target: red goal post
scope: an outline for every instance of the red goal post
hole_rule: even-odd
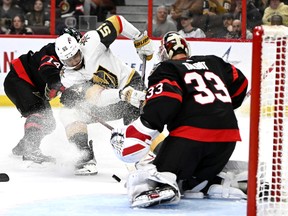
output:
[[[252,76],[251,93],[250,116],[250,137],[249,160],[248,190],[247,211],[247,215],[251,216],[258,215],[288,215],[288,117],[288,68],[288,28],[284,26],[257,26],[253,32],[252,59]]]

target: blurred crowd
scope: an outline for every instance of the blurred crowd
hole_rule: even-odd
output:
[[[157,7],[155,16],[153,20],[152,35],[155,37],[161,37],[168,31],[177,31],[186,38],[220,38],[237,39],[242,38],[242,0],[175,0],[175,3],[169,6],[162,5]],[[253,28],[258,25],[283,25],[288,26],[288,1],[282,0],[247,0],[246,11],[246,39],[251,39]]]
[[[50,34],[50,0],[0,0],[0,34],[20,34],[24,35],[35,34]],[[93,16],[97,17],[97,23],[105,20],[109,14],[116,14],[116,6],[119,5],[124,4],[124,0],[56,0],[56,18],[55,23],[57,35],[64,27],[74,27],[78,28],[81,23],[80,16],[84,17],[87,16]],[[84,18],[82,22],[86,22]]]
[[[155,9],[152,27],[152,37],[160,37],[169,31],[177,31],[186,38],[241,38],[242,32],[242,0],[175,0],[175,2],[169,5],[160,5]],[[50,1],[46,0],[0,0],[0,34],[50,34]],[[117,14],[117,6],[121,6],[125,5],[125,0],[56,0],[56,13],[55,30],[57,35],[64,27],[82,27],[91,23],[94,25],[103,21],[112,14]],[[247,0],[246,11],[246,38],[251,40],[253,28],[258,25],[283,25],[288,26],[288,0]],[[146,30],[149,24],[146,24]]]

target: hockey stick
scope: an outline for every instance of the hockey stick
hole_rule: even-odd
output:
[[[143,57],[142,69],[141,67],[142,71],[142,80],[145,85],[145,78],[146,78],[145,74],[146,70],[146,56]]]
[[[111,131],[115,128],[113,127],[109,124],[101,119],[95,115],[92,115],[95,120],[96,118],[96,121],[104,126]]]
[[[262,77],[262,80],[265,80],[268,75],[273,71],[274,67],[275,64],[273,63],[265,72]],[[247,100],[251,95],[251,90],[253,89],[249,89],[246,94],[244,99],[243,102]]]

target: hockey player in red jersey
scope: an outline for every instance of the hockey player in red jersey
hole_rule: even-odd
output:
[[[79,43],[69,35],[65,34],[56,39],[56,50],[57,54],[64,65],[64,73],[60,80],[66,88],[60,97],[60,101],[64,106],[61,112],[61,120],[64,126],[68,140],[80,150],[81,155],[75,164],[75,175],[86,175],[97,174],[97,164],[93,152],[93,147],[88,144],[88,125],[97,122],[98,118],[105,121],[114,120],[123,118],[125,125],[139,117],[140,113],[140,101],[145,99],[144,84],[139,73],[116,57],[110,48],[110,46],[120,34],[134,41],[135,48],[141,59],[151,60],[154,51],[153,45],[147,34],[141,32],[130,23],[122,16],[114,16],[108,18],[95,30],[89,31],[84,34]]]
[[[23,156],[23,160],[30,160],[38,163],[55,161],[53,157],[43,155],[40,149],[41,140],[55,129],[55,121],[49,101],[55,97],[65,89],[60,80],[60,72],[62,65],[55,51],[55,43],[49,43],[36,52],[29,51],[28,53],[23,55],[11,61],[11,68],[4,81],[4,89],[7,96],[14,104],[21,114],[26,120],[24,126],[24,136],[17,145],[13,148],[12,152],[14,155]],[[65,28],[62,32],[70,34],[78,40],[81,38],[81,33],[73,28]]]
[[[133,207],[145,207],[165,202],[178,203],[181,192],[195,188],[205,194],[215,178],[227,163],[234,150],[237,141],[241,141],[237,120],[233,110],[241,105],[246,94],[248,82],[246,78],[239,69],[214,55],[202,56],[190,56],[189,47],[185,39],[175,32],[169,32],[163,37],[159,53],[162,61],[155,68],[150,75],[143,114],[135,121],[124,128],[112,130],[111,143],[116,154],[120,159],[126,162],[137,162],[149,151],[151,140],[161,132],[166,124],[169,132],[152,164],[145,165],[129,175],[127,184],[128,192]]]

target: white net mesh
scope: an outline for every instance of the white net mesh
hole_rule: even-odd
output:
[[[288,60],[288,28],[283,26],[263,26],[264,30],[262,46],[261,63],[261,70],[260,109],[259,136],[259,149],[257,179],[257,195],[256,199],[257,205],[257,215],[288,215],[288,118],[288,78],[287,74]]]

